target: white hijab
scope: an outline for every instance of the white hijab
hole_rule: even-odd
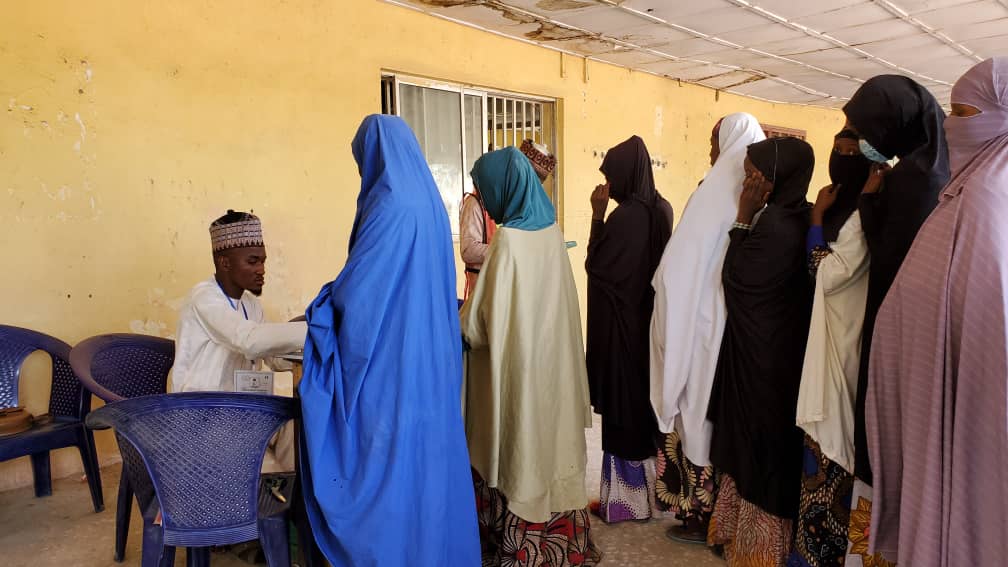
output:
[[[734,113],[723,118],[719,131],[720,155],[704,179],[691,196],[680,220],[667,244],[652,283],[656,293],[650,335],[651,399],[661,430],[667,434],[675,428],[681,438],[685,455],[695,465],[708,466],[712,427],[706,417],[726,316],[721,270],[729,241],[728,235],[737,213],[737,205],[745,174],[743,165],[748,145],[764,140],[765,136],[756,118],[746,113]]]

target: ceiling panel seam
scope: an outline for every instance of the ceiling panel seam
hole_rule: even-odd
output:
[[[853,76],[837,72],[804,62],[739,44],[674,23],[652,15],[623,5],[612,0],[595,0],[596,2],[616,8],[644,19],[692,35],[696,38],[704,40],[733,49],[747,51],[752,53],[782,61],[836,77],[861,83],[865,80]]]
[[[878,5],[908,23],[915,26],[922,31],[978,62],[983,60],[983,58],[962,44],[954,40],[946,34],[935,29],[910,14],[892,2],[885,0],[872,0]]]
[[[810,36],[824,40],[844,49],[855,53],[863,57],[900,72],[930,82],[951,87],[951,83],[911,70],[845,42],[828,34],[818,31],[792,21],[782,16],[758,6],[747,0],[724,0],[731,3],[744,8],[780,24],[802,32]]]

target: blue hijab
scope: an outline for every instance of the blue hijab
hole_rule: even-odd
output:
[[[332,565],[417,565],[479,566],[480,548],[472,482],[461,411],[461,349],[450,222],[429,169],[411,129],[398,117],[371,115],[364,120],[352,144],[362,181],[346,264],[336,280],[324,286],[306,313],[309,328],[304,353],[304,374],[299,387],[305,432],[301,459],[306,505],[316,540]]]
[[[475,162],[471,176],[487,211],[498,224],[505,227],[531,231],[541,230],[554,224],[556,219],[555,209],[546,194],[528,158],[514,147],[509,147],[483,155]]]

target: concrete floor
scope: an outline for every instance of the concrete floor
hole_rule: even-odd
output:
[[[0,493],[0,563],[8,567],[49,566],[111,567],[119,565],[112,558],[114,532],[115,502],[120,467],[116,465],[102,470],[106,509],[102,513],[94,514],[86,483],[74,478],[55,480],[51,497],[36,499],[30,487]],[[705,547],[677,543],[667,539],[663,533],[673,520],[654,520],[644,523],[628,522],[610,526],[593,517],[592,531],[597,544],[604,554],[603,566],[642,566],[687,567],[721,566],[725,563],[714,556]],[[586,481],[591,498],[597,498],[601,463],[600,424],[596,422],[595,427],[588,432],[588,471]],[[141,543],[139,513],[134,511],[125,565],[139,565]],[[229,554],[216,554],[211,558],[214,567],[247,567],[246,563]],[[176,566],[183,566],[186,561],[184,551],[176,554]]]

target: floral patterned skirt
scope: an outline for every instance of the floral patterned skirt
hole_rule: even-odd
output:
[[[729,475],[721,474],[717,498],[708,533],[708,546],[722,545],[724,549],[724,557],[729,567],[779,567],[785,563],[792,541],[792,521],[772,515],[742,498],[738,493],[735,483]]]
[[[825,457],[816,442],[806,435],[804,448],[801,493],[794,546],[787,567],[843,567],[848,544],[848,529],[850,520],[851,500],[854,478],[843,467]]]
[[[849,542],[845,567],[895,567],[894,563],[887,561],[879,554],[872,555],[868,553],[871,518],[871,506],[872,490],[870,486],[855,478],[853,488],[848,538]]]
[[[680,438],[676,432],[660,435],[656,468],[657,472],[656,493],[657,507],[660,511],[674,514],[676,518],[684,521],[688,518],[698,518],[701,523],[707,523],[713,510],[716,490],[716,476],[712,466],[701,467],[690,462],[683,453]]]
[[[603,452],[602,475],[600,490],[600,500],[599,515],[607,524],[630,520],[647,520],[651,518],[654,506],[655,484],[655,458],[639,461],[625,460]]]
[[[596,566],[601,560],[601,555],[591,539],[589,513],[588,508],[554,513],[548,522],[538,523],[525,521],[508,510],[506,497],[498,490],[489,486],[474,469],[473,478],[476,497],[478,519],[483,556],[483,567],[557,567]]]

